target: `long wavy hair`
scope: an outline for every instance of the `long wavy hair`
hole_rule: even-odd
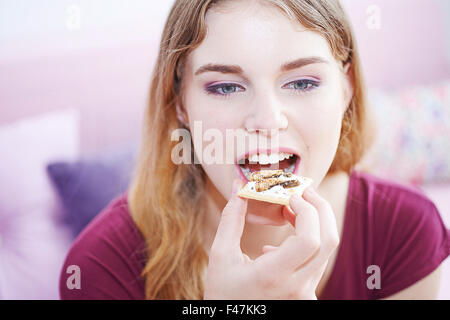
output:
[[[226,4],[231,0],[176,0],[165,23],[160,44],[159,52],[152,76],[148,103],[144,119],[144,129],[133,178],[128,191],[128,204],[133,219],[145,239],[147,260],[141,276],[145,279],[145,299],[203,299],[203,276],[209,259],[203,245],[200,231],[205,217],[205,200],[202,196],[206,179],[206,175],[200,164],[174,164],[171,160],[171,150],[178,141],[171,141],[170,135],[173,130],[184,126],[177,116],[176,105],[182,103],[182,90],[183,68],[186,56],[201,44],[206,35],[205,15],[209,9]],[[348,19],[338,0],[259,0],[270,4],[279,9],[291,19],[295,19],[306,28],[322,35],[327,41],[335,58],[344,64],[351,62],[350,72],[353,83],[354,93],[343,119],[339,145],[334,159],[327,174],[342,171],[349,173],[362,156],[369,144],[369,139],[364,86],[360,63],[353,33]]]

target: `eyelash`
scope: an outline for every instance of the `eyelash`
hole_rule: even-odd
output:
[[[300,83],[305,84],[309,87],[306,89],[294,89],[295,94],[302,94],[306,92],[312,91],[320,86],[320,82],[308,79],[303,79],[301,80],[297,80],[289,83],[286,85],[295,85],[296,83]],[[242,87],[236,84],[230,83],[225,83],[221,84],[210,86],[206,88],[206,92],[209,96],[211,94],[217,96],[226,98],[230,96],[232,93],[218,93],[217,90],[228,86],[235,87]],[[237,91],[233,92],[234,93]]]

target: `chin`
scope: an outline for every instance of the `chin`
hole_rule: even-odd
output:
[[[266,225],[275,226],[285,226],[288,222],[284,217],[282,213],[282,206],[281,205],[264,202],[253,200],[248,200],[248,208],[246,218],[246,222],[252,224]]]

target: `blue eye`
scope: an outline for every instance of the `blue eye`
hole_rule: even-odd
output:
[[[287,85],[288,86],[296,91],[296,93],[300,93],[310,91],[318,87],[319,86],[319,82],[313,80],[307,79],[303,79],[301,80],[297,80],[292,82]]]
[[[206,88],[206,93],[211,94],[219,96],[228,96],[233,93],[238,92],[237,88],[241,86],[237,86],[239,85],[228,83],[223,83],[225,84],[214,85]]]
[[[215,95],[221,97],[228,97],[232,94],[243,90],[245,89],[236,84],[228,83],[222,83],[224,84],[213,85],[205,88],[207,94]],[[301,80],[297,80],[287,84],[285,87],[289,89],[294,89],[295,93],[299,94],[310,91],[318,87],[321,84],[317,81],[309,79],[303,79]]]

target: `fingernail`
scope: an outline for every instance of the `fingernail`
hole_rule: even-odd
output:
[[[288,214],[292,214],[290,215],[296,216],[297,214],[290,206],[286,206],[286,212],[287,210]]]
[[[303,194],[308,197],[313,196],[314,194],[314,190],[310,187],[308,187],[304,192]]]

